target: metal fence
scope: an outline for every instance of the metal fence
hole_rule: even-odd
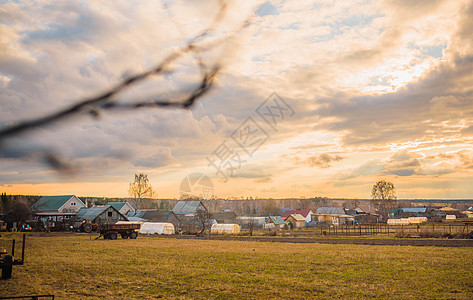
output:
[[[313,229],[315,233],[324,236],[334,235],[339,236],[360,236],[383,235],[395,235],[400,236],[404,235],[430,237],[448,236],[446,235],[456,236],[469,234],[473,229],[473,224],[465,223],[425,223],[423,224],[397,225],[377,224],[338,225],[331,225],[319,224]]]

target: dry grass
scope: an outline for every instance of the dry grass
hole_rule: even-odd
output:
[[[273,243],[226,241],[182,240],[139,237],[135,240],[91,240],[88,235],[68,235],[44,237],[36,236],[28,237],[26,265],[13,268],[13,279],[0,282],[2,295],[54,294],[58,298],[80,299],[98,297],[129,299],[176,298],[290,298],[297,299],[320,298],[388,298],[471,299],[473,295],[473,252],[471,248],[457,248],[389,246],[339,245]]]

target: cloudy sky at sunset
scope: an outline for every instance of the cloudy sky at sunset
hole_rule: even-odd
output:
[[[398,198],[473,198],[473,1],[458,0],[300,1],[239,1],[230,1],[222,20],[203,42],[214,45],[200,55],[206,66],[223,66],[214,87],[189,110],[150,108],[128,111],[99,111],[99,118],[88,116],[67,119],[3,141],[0,145],[0,190],[9,194],[73,194],[84,196],[126,197],[129,183],[139,171],[146,173],[160,198],[178,198],[180,183],[188,174],[198,172],[210,176],[218,197],[330,197],[369,198],[372,185],[379,179],[389,180],[396,186]],[[209,26],[219,10],[219,1],[19,1],[0,1],[0,124],[2,128],[27,120],[47,115],[105,91],[128,77],[153,67]],[[199,84],[195,55],[187,54],[171,65],[166,73],[132,87],[116,97],[117,102],[125,103],[159,97],[175,98]],[[44,162],[41,153],[55,153],[78,169],[73,175],[57,172]],[[249,17],[249,26],[239,30]],[[243,137],[245,131],[254,135]]]

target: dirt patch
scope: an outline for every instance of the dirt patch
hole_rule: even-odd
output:
[[[261,237],[245,237],[223,236],[187,236],[184,235],[180,236],[157,236],[159,237],[185,239],[212,240],[246,241],[267,242],[292,243],[309,243],[332,244],[346,244],[369,245],[381,245],[404,246],[426,246],[449,247],[473,247],[473,240],[436,239],[394,238],[390,239],[356,238],[345,239],[341,238],[332,238],[328,239],[318,238],[307,238]]]

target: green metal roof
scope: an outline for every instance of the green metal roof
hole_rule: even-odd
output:
[[[280,225],[285,224],[285,222],[282,218],[281,216],[270,216],[269,218],[272,222],[273,223],[276,225]]]
[[[31,206],[31,210],[43,211],[58,210],[69,200],[73,197],[75,196],[73,195],[63,195],[59,196],[44,196],[39,199],[36,203]]]
[[[116,210],[120,211],[123,207],[124,206],[125,206],[127,202],[109,202],[105,205],[110,205],[114,207]]]

